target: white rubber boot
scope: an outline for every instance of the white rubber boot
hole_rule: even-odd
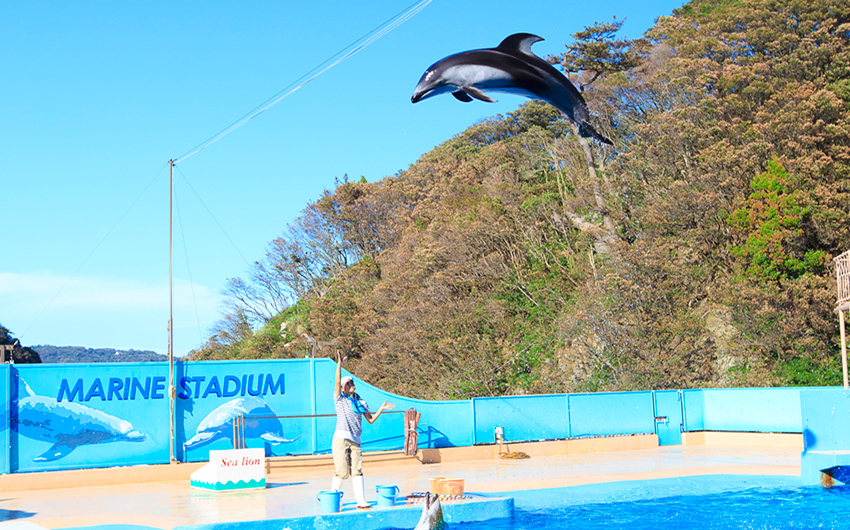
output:
[[[335,476],[334,475],[332,482],[332,491],[341,491],[342,489],[343,484],[344,480],[339,478]]]
[[[365,481],[363,475],[359,476],[353,476],[352,478],[353,486],[355,497],[357,501],[357,508],[362,509],[366,509],[371,508],[371,504],[368,503],[365,499],[364,491],[365,489]]]

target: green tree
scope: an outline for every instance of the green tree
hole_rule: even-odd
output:
[[[731,247],[732,254],[745,259],[748,264],[746,270],[749,276],[757,281],[796,278],[804,274],[822,271],[825,261],[825,252],[821,250],[806,249],[803,225],[810,212],[809,208],[801,206],[802,193],[788,189],[789,176],[777,159],[773,159],[768,164],[765,172],[753,178],[751,185],[753,191],[746,200],[746,205],[734,211],[728,219],[729,224],[745,238],[745,242]]]
[[[33,349],[29,347],[25,347],[21,345],[19,340],[15,338],[11,331],[0,324],[0,345],[13,345],[11,353],[12,361],[19,364],[33,364],[42,362],[37,352]]]

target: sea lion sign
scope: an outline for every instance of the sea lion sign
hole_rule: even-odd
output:
[[[531,51],[531,45],[544,39],[538,36],[526,33],[517,33],[506,38],[495,48],[473,50],[451,55],[431,65],[422,76],[410,100],[414,103],[440,94],[449,93],[462,102],[472,102],[472,98],[487,102],[496,102],[485,91],[508,93],[545,101],[563,112],[578,125],[580,134],[585,137],[591,137],[606,144],[613,143],[599,133],[589,124],[589,112],[582,96],[573,84],[559,71]]]

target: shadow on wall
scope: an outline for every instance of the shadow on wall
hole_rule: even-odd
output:
[[[815,446],[817,442],[817,438],[813,432],[807,428],[803,430],[804,448],[804,452]]]
[[[454,447],[456,446],[448,437],[445,433],[431,426],[427,426],[418,428],[418,440],[417,447],[422,448],[441,448]]]

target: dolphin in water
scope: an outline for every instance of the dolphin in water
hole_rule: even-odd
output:
[[[221,439],[233,440],[233,421],[237,416],[257,416],[272,417],[277,415],[264,400],[254,397],[234,399],[218,407],[211,412],[201,421],[194,436],[183,444],[184,450],[193,449],[207,445]],[[245,438],[260,438],[274,445],[293,442],[301,438],[284,439],[282,426],[278,418],[258,419],[252,419],[248,417],[245,421]]]
[[[431,65],[422,76],[410,100],[414,103],[444,93],[449,93],[462,102],[472,102],[472,98],[487,102],[497,102],[494,98],[487,95],[484,91],[508,93],[544,101],[559,109],[578,125],[580,134],[610,145],[611,141],[600,134],[589,124],[589,112],[583,97],[573,84],[559,71],[531,51],[531,45],[544,39],[538,36],[526,33],[518,33],[505,38],[497,48],[473,50],[451,55]]]
[[[432,502],[430,493],[426,493],[425,498],[425,503],[423,507],[423,511],[419,521],[413,530],[443,530],[446,525],[443,518],[442,510],[438,495],[434,495],[434,499]]]
[[[40,456],[33,458],[33,462],[45,462],[57,460],[66,456],[78,447],[84,445],[117,442],[143,442],[149,437],[145,434],[135,430],[130,422],[81,404],[70,402],[59,402],[52,397],[35,395],[32,390],[23,380],[19,380],[17,418],[13,416],[11,421],[13,429],[23,436],[36,440],[52,442],[52,446]]]

